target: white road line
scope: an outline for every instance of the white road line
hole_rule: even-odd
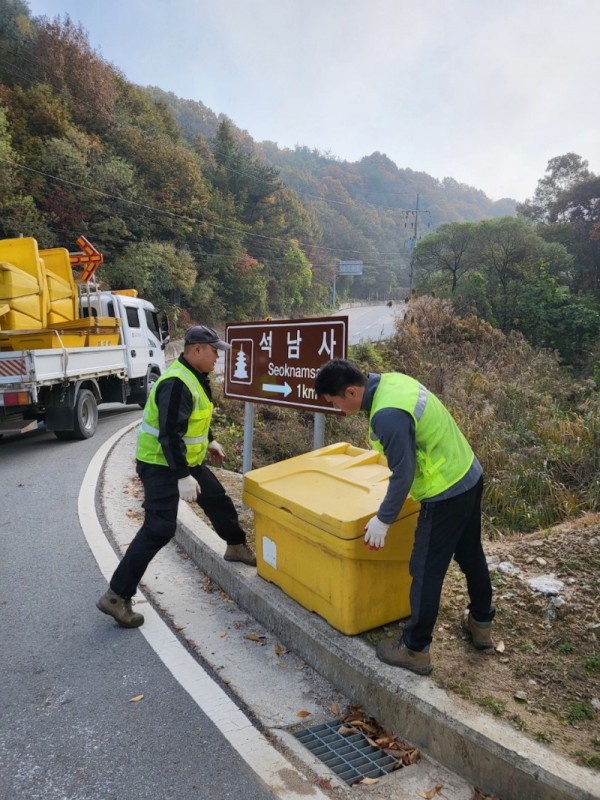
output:
[[[206,716],[212,720],[228,741],[274,794],[282,800],[328,800],[328,796],[304,777],[252,724],[248,718],[185,649],[148,602],[144,607],[145,623],[139,630],[161,660]],[[120,430],[102,445],[91,460],[82,482],[78,499],[78,512],[81,525],[88,544],[106,580],[110,579],[118,563],[118,558],[104,533],[95,511],[96,488],[103,464],[111,449],[120,438],[140,422],[136,421]],[[294,790],[293,786],[300,787],[300,792]]]

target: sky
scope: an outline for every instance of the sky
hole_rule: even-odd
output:
[[[440,180],[447,176],[482,190],[494,201],[506,196],[521,201],[532,196],[551,159],[572,151],[588,161],[591,171],[600,173],[600,0],[284,0],[27,0],[32,16],[69,16],[86,30],[92,47],[137,85],[155,85],[182,98],[200,101],[218,115],[224,114],[258,141],[268,140],[292,149],[298,144],[354,162],[376,151],[384,153],[399,167],[424,172]]]

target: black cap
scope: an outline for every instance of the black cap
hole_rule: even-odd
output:
[[[185,336],[185,345],[192,344],[209,344],[216,349],[225,351],[231,349],[231,345],[220,339],[216,331],[208,326],[198,325],[187,330]]]

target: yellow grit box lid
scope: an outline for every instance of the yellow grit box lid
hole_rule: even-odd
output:
[[[385,457],[374,451],[364,449],[342,442],[264,467],[247,472],[244,477],[244,502],[253,509],[253,499],[287,511],[301,519],[340,538],[353,539],[363,535],[364,525],[377,511],[386,493],[390,474]],[[420,506],[409,498],[397,518],[401,519],[418,512]]]

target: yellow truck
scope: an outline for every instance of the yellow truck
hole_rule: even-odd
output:
[[[137,296],[136,290],[102,291],[96,287],[95,272],[102,262],[102,256],[83,236],[77,240],[82,250],[72,254],[64,248],[39,249],[35,238],[0,239],[0,434],[30,430],[42,423],[60,439],[86,439],[94,435],[97,425],[99,404],[113,402],[144,405],[150,388],[165,369],[165,348],[169,338],[166,317],[161,320],[153,304]]]

